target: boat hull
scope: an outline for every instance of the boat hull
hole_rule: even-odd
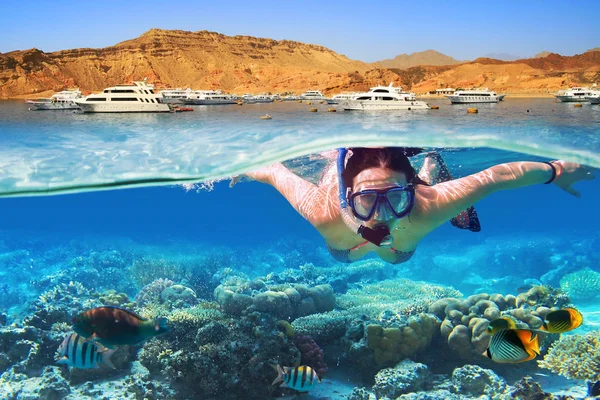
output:
[[[592,104],[600,104],[600,96],[596,97],[596,96],[592,97],[586,97],[587,101],[588,101]]]
[[[131,113],[138,112],[136,113],[153,112],[170,112],[171,108],[168,104],[160,103],[148,103],[132,102],[132,104],[126,104],[120,103],[119,105],[115,105],[116,102],[81,102],[77,103],[84,113]]]
[[[237,104],[237,100],[232,99],[228,100],[218,100],[198,99],[194,99],[192,100],[188,100],[185,104],[192,105],[222,105],[233,104]]]
[[[452,104],[458,104],[479,103],[497,103],[503,99],[505,95],[497,96],[460,96],[448,95],[446,96]]]
[[[79,106],[73,102],[57,103],[59,102],[43,102],[29,101],[26,103],[30,105],[29,110],[68,110],[79,109]]]
[[[354,100],[342,100],[337,103],[345,110],[368,111],[403,110],[410,111],[415,110],[426,110],[430,108],[428,104],[422,101],[384,101]]]
[[[555,95],[556,98],[561,102],[587,102],[589,101],[586,97],[582,96],[567,96]]]

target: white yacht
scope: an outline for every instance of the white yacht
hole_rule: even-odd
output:
[[[275,100],[271,97],[266,95],[254,95],[246,94],[241,97],[244,103],[252,104],[257,103],[270,103],[274,101]]]
[[[81,99],[75,100],[83,112],[104,112],[108,113],[131,112],[167,112],[171,111],[170,105],[162,102],[163,97],[154,91],[154,85],[148,84],[145,78],[144,81],[137,81],[132,84],[124,84],[106,88],[102,93],[94,94]]]
[[[69,89],[57,93],[53,95],[48,99],[26,100],[26,103],[30,105],[29,110],[56,110],[75,109],[79,109],[79,106],[73,101],[82,98],[82,92],[78,89]]]
[[[451,95],[445,95],[453,104],[472,103],[496,103],[503,100],[506,95],[498,95],[495,91],[491,91],[486,88],[481,89],[461,90],[457,90]]]
[[[429,109],[429,105],[425,102],[417,100],[414,93],[403,92],[401,87],[393,87],[393,82],[388,86],[379,86],[371,88],[368,92],[354,94],[348,99],[339,100],[338,103],[345,110],[363,110],[367,111],[386,110],[418,110]]]
[[[561,102],[584,102],[588,101],[586,97],[594,95],[594,90],[586,87],[573,87],[567,90],[562,90],[553,95]]]
[[[328,102],[326,103],[331,104],[334,102],[330,99],[329,99],[322,94],[319,90],[308,90],[300,96],[301,100],[318,102],[323,101]]]
[[[190,95],[194,92],[189,88],[184,90],[180,88],[174,89],[167,89],[159,91],[158,94],[162,96],[162,102],[169,104],[186,104],[189,95]]]
[[[353,92],[349,93],[341,93],[332,97],[331,99],[334,104],[338,104],[339,102],[343,100],[347,100],[351,99],[359,93],[356,92]]]
[[[302,100],[301,97],[302,96],[292,95],[288,95],[281,98],[282,101],[295,101]]]
[[[592,92],[592,94],[588,96],[586,96],[587,101],[588,101],[593,105],[600,104],[600,90],[597,90]]]
[[[199,105],[211,105],[232,104],[236,104],[237,99],[233,96],[227,95],[218,89],[217,91],[211,90],[197,90],[199,91],[194,91],[187,96],[186,104]]]

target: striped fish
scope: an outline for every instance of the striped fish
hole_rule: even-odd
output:
[[[488,333],[493,334],[501,330],[512,329],[516,329],[516,323],[510,318],[505,316],[496,319],[489,322],[487,330],[488,330]]]
[[[575,329],[581,325],[583,321],[583,316],[579,311],[573,308],[566,308],[550,312],[546,316],[546,320],[542,329],[543,330],[549,333],[563,333]]]
[[[117,350],[110,350],[99,344],[88,340],[76,333],[72,333],[65,337],[58,349],[58,364],[65,364],[72,368],[87,369],[98,368],[102,365],[115,369],[110,359],[111,355]]]
[[[529,330],[519,329],[508,329],[501,330],[492,335],[488,349],[482,354],[494,361],[501,363],[516,363],[528,361],[534,359],[540,352],[537,333]]]
[[[312,389],[320,380],[314,369],[309,366],[301,366],[292,368],[286,367],[281,368],[281,366],[277,365],[277,369],[278,377],[273,381],[272,385],[283,382],[279,387],[286,388],[290,388],[302,392],[306,392]]]

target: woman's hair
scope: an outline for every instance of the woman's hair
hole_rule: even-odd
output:
[[[352,154],[348,159],[342,175],[343,182],[347,188],[352,187],[353,179],[362,171],[369,168],[387,168],[397,172],[401,172],[405,174],[408,182],[415,184],[427,184],[420,179],[411,164],[408,157],[416,155],[423,151],[421,148],[401,147],[369,148],[359,147],[361,148],[350,148]]]

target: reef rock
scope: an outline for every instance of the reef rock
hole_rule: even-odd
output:
[[[378,398],[382,398],[386,397],[391,399],[395,399],[401,395],[406,393],[419,391],[423,389],[428,377],[428,370],[426,365],[406,359],[393,368],[387,368],[379,371],[375,377],[375,383],[373,390]]]

